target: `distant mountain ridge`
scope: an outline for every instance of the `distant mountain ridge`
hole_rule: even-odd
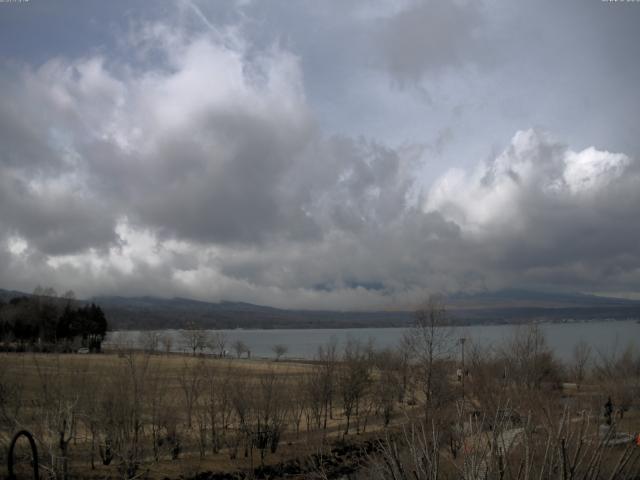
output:
[[[289,328],[332,328],[401,327],[410,325],[414,318],[413,311],[348,311],[282,309],[243,302],[226,301],[210,302],[178,297],[166,298],[147,296],[129,297],[117,296],[99,296],[86,300],[99,304],[104,310],[112,329],[153,329],[182,328],[192,322],[204,328],[259,328],[266,329]],[[640,301],[574,293],[558,293],[511,289],[490,292],[458,293],[447,296],[447,308],[454,320],[462,324],[495,323],[518,323],[532,321],[578,321],[602,319],[640,319]],[[0,299],[6,301],[10,298],[28,294],[0,289]]]
[[[615,305],[640,305],[640,301],[620,298],[598,296],[590,294],[576,293],[564,293],[524,290],[520,289],[503,289],[503,290],[472,293],[456,293],[448,296],[449,304],[459,306],[467,305],[479,307],[488,304],[495,306],[500,304],[507,305],[521,304],[529,306],[554,307]]]

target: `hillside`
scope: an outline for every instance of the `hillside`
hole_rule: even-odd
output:
[[[124,297],[97,297],[93,300],[101,305],[107,314],[119,328],[179,328],[192,321],[207,328],[262,328],[266,329],[289,328],[344,328],[405,326],[411,322],[413,315],[409,312],[352,312],[291,310],[255,305],[249,303],[224,301],[216,303],[204,302],[180,298],[162,299],[151,297],[128,298]]]
[[[242,302],[207,302],[181,298],[100,296],[88,299],[102,306],[112,329],[152,329],[181,328],[191,322],[206,328],[254,328],[267,329],[290,328],[337,328],[400,327],[410,325],[413,320],[413,311],[346,311],[281,309]],[[455,321],[462,324],[493,323],[516,323],[532,321],[582,321],[591,320],[640,318],[640,301],[603,297],[593,295],[539,292],[520,290],[503,290],[493,292],[452,294],[447,299],[447,308]],[[25,294],[17,291],[0,290],[0,299],[6,301],[10,298]]]

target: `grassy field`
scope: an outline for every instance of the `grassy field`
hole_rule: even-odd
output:
[[[502,451],[496,442],[496,431],[510,439],[510,461],[515,464],[530,455],[527,465],[549,461],[549,468],[560,468],[564,445],[577,449],[581,441],[595,456],[607,399],[612,398],[612,419],[617,432],[628,437],[640,431],[640,377],[635,369],[640,362],[631,354],[592,366],[577,384],[570,365],[557,364],[547,354],[531,357],[525,362],[521,351],[508,358],[483,353],[470,357],[464,400],[462,386],[456,376],[456,363],[450,360],[433,363],[427,371],[418,359],[407,362],[401,352],[371,352],[356,345],[338,355],[305,362],[244,359],[121,351],[98,354],[0,354],[0,461],[6,465],[7,445],[13,433],[23,428],[35,434],[43,471],[52,478],[195,478],[199,472],[251,472],[255,467],[295,463],[301,479],[316,467],[314,462],[331,455],[336,443],[359,452],[359,445],[380,445],[379,440],[394,437],[399,441],[397,451],[411,452],[423,440],[425,449],[419,456],[440,455],[442,478],[455,478],[466,463],[465,455],[474,455],[488,447],[477,461],[486,463]],[[404,431],[420,432],[425,420],[436,443],[423,434],[403,440]],[[617,461],[621,448],[606,448],[602,466]],[[23,445],[18,448],[23,470],[28,466]],[[540,457],[550,448],[560,452],[552,458]],[[359,464],[358,455],[348,460],[330,460],[331,465],[344,461]],[[410,460],[405,454],[382,466]],[[515,374],[505,378],[506,364]],[[589,428],[577,431],[585,420]],[[394,477],[389,471],[381,479]],[[426,384],[432,396],[426,398]]]
[[[199,471],[237,471],[261,464],[274,464],[319,453],[330,443],[344,434],[346,420],[336,401],[324,417],[313,420],[312,401],[304,390],[313,379],[318,367],[312,363],[267,360],[225,359],[179,355],[149,355],[129,352],[92,355],[70,354],[0,354],[0,382],[3,387],[0,439],[3,460],[12,431],[24,428],[34,433],[39,445],[41,462],[57,469],[61,454],[58,438],[61,434],[68,439],[66,468],[75,474],[117,477],[121,475],[115,464],[123,461],[130,450],[136,449],[138,468],[151,478],[159,478],[195,475]],[[262,459],[255,441],[246,438],[256,434],[256,423],[270,429],[276,421],[280,438],[274,452],[269,445]],[[359,438],[382,428],[382,422],[374,413],[374,407],[367,402],[367,413],[358,412],[357,429]],[[120,439],[119,451],[109,466],[103,465],[98,451],[116,437]],[[179,436],[180,452],[176,455],[166,443],[153,451],[159,440]],[[224,433],[214,454],[212,446],[212,423]],[[130,393],[139,391],[139,399]]]

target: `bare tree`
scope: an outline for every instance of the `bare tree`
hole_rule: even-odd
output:
[[[219,370],[215,362],[207,362],[204,371],[203,384],[204,382],[203,410],[208,426],[210,437],[210,444],[213,453],[217,453],[225,441],[225,436],[229,427],[231,412],[231,397],[230,390],[233,373],[229,367]]]
[[[255,392],[251,428],[253,443],[259,450],[261,463],[263,465],[265,456],[268,450],[272,453],[276,453],[285,424],[289,404],[286,400],[286,389],[284,383],[283,376],[277,374],[272,370],[261,375]]]
[[[495,412],[499,407],[507,402],[507,398],[509,394],[507,390],[508,385],[507,380],[507,364],[503,355],[496,356],[493,350],[489,348],[484,348],[476,344],[472,343],[468,346],[467,363],[469,371],[473,373],[469,378],[468,385],[470,396],[477,404],[481,412]]]
[[[415,392],[409,390],[412,386],[411,378],[411,368],[412,346],[411,337],[406,335],[401,338],[401,339],[396,349],[396,353],[395,357],[397,362],[397,366],[400,382],[398,393],[398,401],[404,403],[407,399],[408,393],[410,398],[415,397]]]
[[[594,367],[595,375],[601,387],[602,397],[609,396],[617,415],[623,418],[625,413],[640,396],[640,357],[633,344],[629,344],[625,349],[615,348],[609,353],[600,351]]]
[[[195,357],[197,350],[203,351],[205,347],[206,349],[208,343],[208,339],[207,332],[203,330],[196,327],[195,323],[190,322],[185,329],[181,331],[181,334],[184,342]]]
[[[39,426],[41,430],[37,435],[42,439],[50,458],[50,469],[54,477],[58,477],[66,480],[69,476],[69,452],[71,441],[76,437],[76,429],[79,416],[79,402],[80,396],[79,392],[70,389],[68,384],[61,377],[61,365],[58,357],[52,369],[40,364],[39,360],[34,356],[34,364],[38,372],[39,382],[42,389],[39,401],[34,402],[36,407],[37,414],[42,420]]]
[[[144,408],[148,394],[146,380],[149,369],[149,355],[141,355],[130,351],[121,354],[120,364],[112,368],[110,374],[105,380],[104,396],[102,401],[103,435],[100,442],[99,451],[103,464],[108,465],[115,459],[120,473],[126,479],[134,478],[138,472],[144,457],[144,451],[142,442],[145,421]]]
[[[216,331],[213,335],[211,339],[211,343],[210,348],[221,358],[225,356],[226,354],[227,338],[224,332]]]
[[[358,341],[351,339],[346,344],[342,363],[338,371],[338,383],[342,399],[344,416],[346,417],[346,422],[344,434],[349,434],[351,420],[353,415],[358,417],[362,400],[371,380],[370,365],[366,351]]]
[[[591,347],[583,340],[574,346],[571,365],[571,372],[578,389],[579,389],[586,376],[591,355]]]
[[[333,400],[335,395],[336,385],[336,373],[338,360],[337,343],[337,339],[333,336],[326,345],[319,345],[316,357],[319,367],[317,380],[319,389],[319,398],[322,404],[324,414],[323,427],[326,431],[327,427],[328,419],[332,419],[333,407]]]
[[[173,337],[167,332],[165,332],[165,333],[161,335],[159,340],[163,347],[164,352],[168,355],[170,352],[171,354],[171,350],[173,343]]]
[[[144,351],[148,353],[153,354],[158,350],[159,342],[160,337],[158,333],[154,331],[145,331],[139,333],[139,337],[138,342],[142,347]]]
[[[326,413],[326,404],[324,395],[326,391],[325,386],[325,378],[324,373],[320,367],[315,367],[312,371],[303,376],[302,380],[303,384],[306,422],[307,431],[309,432],[314,428],[320,429],[322,425],[323,410]],[[325,419],[326,422],[326,414]]]
[[[525,325],[517,328],[513,337],[503,352],[508,377],[511,382],[530,390],[535,388],[539,389],[542,382],[557,383],[559,379],[559,367],[547,342],[543,330],[536,324]]]
[[[425,420],[427,420],[434,405],[443,400],[443,396],[447,386],[446,374],[442,362],[451,356],[453,345],[453,333],[450,320],[447,314],[443,297],[439,295],[431,295],[427,300],[415,313],[415,326],[408,334],[406,340],[417,363],[419,378],[423,391],[425,404],[424,406]]]
[[[236,340],[232,345],[233,350],[236,352],[237,359],[241,357],[243,353],[245,353],[249,351],[248,346],[241,340]]]
[[[171,422],[167,422],[167,416],[172,414],[172,409],[168,408],[171,404],[166,387],[167,378],[163,374],[165,370],[162,358],[158,357],[152,364],[151,361],[146,377],[146,412],[148,420],[154,461],[158,462],[160,457],[160,447],[164,442],[162,438],[161,432]]]
[[[288,347],[286,345],[282,344],[277,344],[272,347],[272,350],[276,356],[275,361],[279,361],[281,357],[285,355],[288,351]]]
[[[556,478],[579,480],[599,478],[636,478],[640,459],[640,450],[631,442],[613,452],[611,447],[612,430],[599,438],[596,434],[599,424],[596,418],[587,414],[575,416],[566,408],[560,410],[560,416],[554,422],[553,428],[537,428],[529,419],[525,419],[523,426],[515,430],[508,427],[508,419],[496,412],[496,421],[492,430],[483,429],[483,421],[469,421],[467,425],[467,438],[476,439],[473,443],[455,454],[448,455],[442,447],[443,432],[437,426],[411,425],[398,435],[388,436],[380,445],[378,454],[371,458],[369,470],[364,472],[366,477],[376,480],[398,479],[431,480],[442,478],[514,480],[540,478]]]
[[[232,438],[228,438],[229,455],[231,459],[235,459],[239,445],[244,439],[245,453],[244,457],[248,457],[252,448],[251,435],[251,418],[254,398],[247,393],[253,386],[246,372],[242,371],[234,375],[230,383],[231,402],[237,422],[236,434]]]
[[[185,410],[187,418],[187,427],[191,429],[192,425],[193,410],[201,393],[203,380],[204,364],[202,359],[196,363],[185,359],[177,379],[182,391],[184,399]]]
[[[395,352],[388,349],[377,354],[374,360],[378,375],[373,386],[373,392],[372,399],[375,403],[376,412],[381,416],[385,427],[389,425],[396,403],[401,394],[402,387],[403,361],[402,356]]]
[[[307,392],[305,382],[301,378],[297,378],[293,383],[287,386],[289,394],[288,396],[289,400],[289,404],[290,418],[295,430],[296,438],[299,438],[301,420],[307,406]]]

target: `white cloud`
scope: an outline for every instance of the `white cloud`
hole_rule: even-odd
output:
[[[479,234],[484,232],[494,234],[496,230],[517,230],[529,226],[530,216],[540,214],[535,208],[536,203],[545,208],[591,208],[588,203],[580,204],[584,199],[576,196],[601,195],[616,196],[609,189],[637,164],[625,154],[600,151],[593,147],[576,152],[552,139],[549,135],[535,130],[525,130],[515,134],[508,148],[494,159],[478,165],[470,172],[459,169],[451,169],[435,182],[429,193],[424,206],[426,212],[437,211],[467,232]],[[640,179],[636,174],[634,180]]]
[[[631,164],[631,159],[625,155],[620,153],[616,154],[605,151],[598,151],[594,147],[590,147],[580,152],[567,152],[564,159],[565,163],[565,168],[563,178],[572,194],[583,193],[588,194],[602,191],[610,187],[612,182],[618,180]]]

